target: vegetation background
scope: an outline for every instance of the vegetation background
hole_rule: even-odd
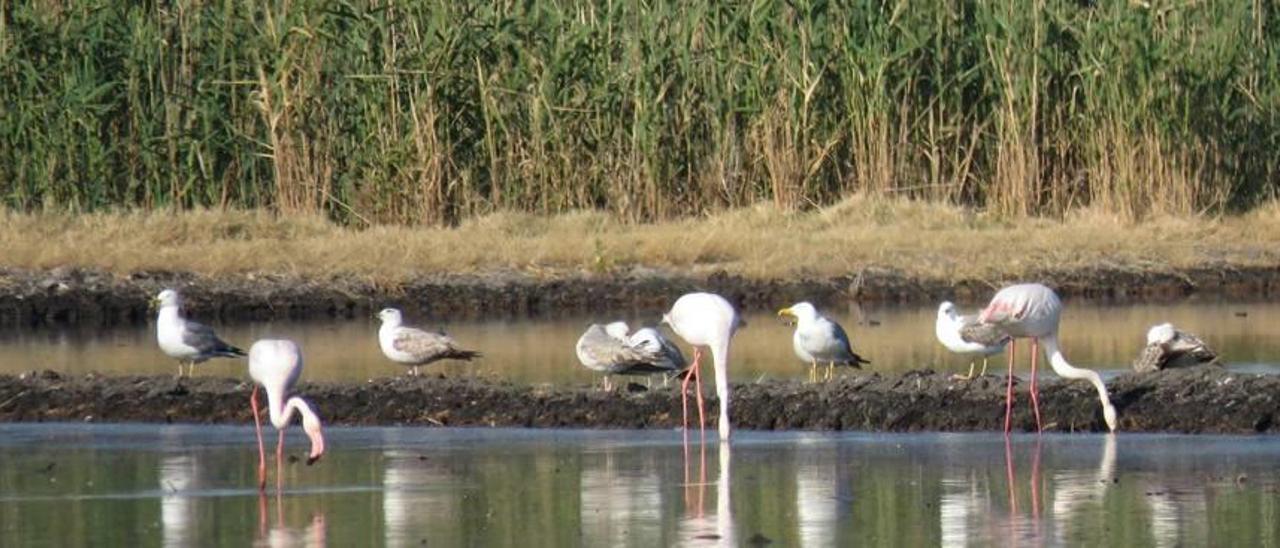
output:
[[[454,225],[473,216],[505,211],[545,214],[599,209],[627,222],[661,220],[769,201],[786,211],[827,206],[853,194],[922,200],[976,208],[1004,217],[1060,216],[1081,206],[1125,218],[1242,211],[1272,198],[1280,184],[1280,5],[1268,1],[1120,2],[996,0],[717,2],[526,1],[516,2],[269,0],[194,0],[119,2],[107,0],[0,0],[0,201],[13,210],[73,212],[216,207],[321,215],[348,226],[399,224]]]

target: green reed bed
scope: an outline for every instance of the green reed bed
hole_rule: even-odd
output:
[[[500,209],[552,213],[581,208],[604,209],[630,220],[660,219],[763,201],[793,209],[828,204],[855,192],[951,202],[1013,215],[1058,214],[1084,204],[1130,218],[1247,208],[1280,190],[1280,9],[1263,0],[1190,2],[927,1],[653,2],[531,0],[523,2],[174,1],[160,2],[0,0],[0,201],[15,209],[84,211],[127,208],[226,206],[324,214],[346,223],[448,223]]]

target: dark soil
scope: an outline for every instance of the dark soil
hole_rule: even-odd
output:
[[[302,383],[298,392],[313,403],[328,424],[626,428],[674,428],[682,421],[677,386],[647,390],[635,383],[610,394],[588,387],[529,386],[471,378],[433,377],[378,378],[363,384]],[[948,374],[917,371],[899,375],[872,374],[844,377],[822,385],[780,380],[734,386],[732,416],[736,427],[763,430],[958,431],[991,431],[1003,428],[1005,378],[990,375],[967,382],[952,380]],[[48,371],[0,377],[0,421],[43,421],[252,423],[248,402],[251,387],[246,381],[222,378],[66,376]],[[1280,431],[1280,376],[1229,373],[1216,366],[1123,375],[1112,382],[1109,389],[1119,413],[1120,430],[1201,433],[1255,433]],[[1094,389],[1084,381],[1045,381],[1041,387],[1041,412],[1048,431],[1100,431],[1105,429]],[[1016,430],[1035,429],[1025,385],[1018,385],[1014,419]]]
[[[179,289],[185,295],[187,312],[205,321],[221,323],[250,320],[313,319],[366,317],[385,306],[400,306],[412,316],[461,318],[546,316],[588,312],[663,309],[685,292],[697,290],[719,292],[744,310],[770,310],[804,299],[821,305],[850,300],[867,303],[933,303],[947,298],[966,305],[984,302],[998,287],[1015,280],[946,280],[914,278],[896,270],[870,268],[831,278],[757,280],[722,273],[697,277],[639,268],[609,275],[571,275],[536,277],[515,273],[428,276],[389,288],[354,277],[307,279],[278,275],[235,275],[212,278],[173,272],[141,272],[123,276],[98,271],[61,268],[42,272],[0,269],[0,327],[55,325],[103,326],[144,323],[149,317],[148,300],[166,286]],[[1181,298],[1192,294],[1259,299],[1280,294],[1280,266],[1238,268],[1226,265],[1174,271],[1156,271],[1116,266],[1060,271],[1039,271],[1024,278],[1053,286],[1064,296],[1117,301]]]

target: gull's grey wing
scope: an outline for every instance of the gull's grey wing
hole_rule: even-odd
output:
[[[1180,330],[1175,330],[1174,338],[1164,343],[1150,344],[1144,347],[1133,364],[1134,370],[1140,372],[1151,371],[1218,363],[1218,354],[1196,336]]]
[[[966,342],[979,344],[989,347],[998,347],[1006,344],[1012,338],[995,324],[989,323],[981,323],[977,316],[965,316],[960,318],[962,324],[959,330],[959,334],[962,340]]]
[[[858,368],[862,364],[869,364],[870,362],[864,359],[852,350],[850,341],[844,329],[836,322],[828,320],[830,327],[830,335],[841,347],[848,364]]]
[[[242,350],[221,340],[209,326],[188,320],[183,323],[182,338],[183,343],[196,349],[202,356],[209,357],[219,356],[224,357],[239,357],[247,355]]]
[[[415,328],[401,327],[396,333],[392,343],[392,348],[410,355],[423,364],[442,359],[455,359],[468,360],[480,356],[480,352],[458,349],[455,339],[443,333],[427,331]]]
[[[660,348],[655,350],[640,346],[633,346],[608,334],[603,327],[597,324],[592,324],[576,343],[576,352],[583,365],[594,370],[610,373],[634,373],[659,372],[667,370],[654,365],[662,359]]]

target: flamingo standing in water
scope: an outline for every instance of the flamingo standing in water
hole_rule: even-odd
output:
[[[701,347],[708,347],[712,355],[720,415],[718,426],[721,440],[728,441],[730,437],[730,423],[729,419],[730,393],[728,374],[729,351],[731,339],[741,322],[732,305],[721,296],[709,293],[689,293],[680,297],[663,317],[663,322],[669,325],[678,336],[694,347],[694,351],[690,374],[686,375],[681,385],[682,405],[685,429],[688,429],[687,390],[690,379],[694,379],[699,415],[700,430],[705,432],[705,415],[700,376]]]
[[[263,339],[254,343],[249,352],[249,373],[255,383],[250,402],[254,416],[260,460],[258,469],[259,489],[266,489],[266,463],[258,401],[259,384],[266,392],[270,421],[279,433],[276,452],[277,470],[277,490],[282,483],[284,432],[295,411],[301,414],[303,430],[311,440],[311,449],[306,465],[314,464],[323,455],[325,448],[321,421],[306,401],[297,396],[288,396],[303,370],[303,359],[298,345],[292,341]]]
[[[1082,379],[1090,381],[1097,390],[1103,410],[1104,419],[1110,431],[1114,432],[1116,428],[1116,412],[1109,399],[1105,384],[1094,370],[1072,367],[1063,356],[1058,344],[1058,332],[1063,304],[1053,290],[1041,284],[1032,283],[1008,286],[1000,290],[981,313],[978,319],[985,324],[994,324],[1014,338],[1009,344],[1008,360],[1009,368],[1006,401],[1005,432],[1010,432],[1013,395],[1013,367],[1015,359],[1015,347],[1017,338],[1031,338],[1031,380],[1030,393],[1038,431],[1043,431],[1038,405],[1037,381],[1036,374],[1039,344],[1043,343],[1050,365],[1059,376],[1070,379]]]

